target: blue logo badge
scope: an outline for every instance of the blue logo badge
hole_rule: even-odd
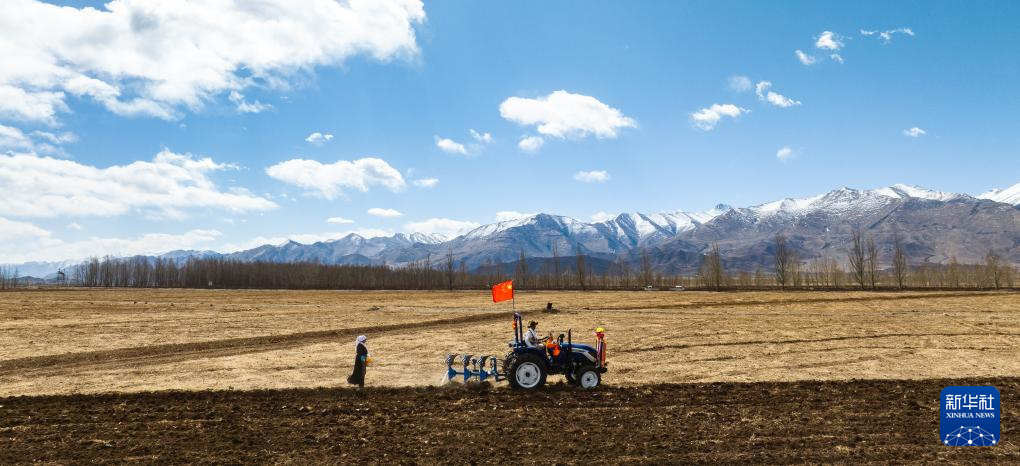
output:
[[[1000,421],[1000,395],[998,390],[991,386],[950,386],[943,389],[940,396],[940,439],[943,444],[951,446],[990,446],[999,443],[1001,430]]]

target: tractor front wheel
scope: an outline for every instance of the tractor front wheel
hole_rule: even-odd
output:
[[[601,376],[594,366],[584,366],[575,370],[574,377],[577,385],[585,389],[591,389],[597,387],[601,382]]]
[[[537,389],[541,387],[545,384],[547,376],[544,361],[541,361],[537,356],[529,354],[525,354],[515,357],[513,363],[509,370],[508,376],[512,387],[530,390]]]

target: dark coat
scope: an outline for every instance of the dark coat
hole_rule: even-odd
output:
[[[352,374],[347,378],[348,384],[357,385],[363,387],[365,378],[366,368],[366,361],[368,353],[367,347],[363,344],[358,344],[354,364],[354,368]]]

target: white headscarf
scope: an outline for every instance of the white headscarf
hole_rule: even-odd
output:
[[[364,335],[361,335],[356,338],[356,349],[358,345],[363,345],[367,339],[368,338]]]

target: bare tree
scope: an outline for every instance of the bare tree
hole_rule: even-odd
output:
[[[989,283],[996,289],[1000,288],[1002,282],[1003,274],[1002,267],[999,256],[993,250],[989,250],[985,258],[985,265]]]
[[[704,255],[701,273],[706,286],[716,290],[720,290],[724,282],[724,273],[721,257],[721,253],[718,244],[713,244],[708,253]]]
[[[798,255],[794,252],[790,251],[788,260],[789,264],[789,280],[795,288],[799,288],[803,286],[803,275],[801,268],[801,263]]]
[[[947,278],[948,283],[951,288],[960,288],[961,284],[961,275],[960,266],[955,256],[951,256],[946,272]]]
[[[907,276],[908,268],[908,260],[902,238],[897,230],[894,234],[892,269],[898,288],[902,290],[904,288]]]
[[[0,266],[0,289],[6,289],[15,288],[17,284],[17,270],[8,266]]]
[[[787,238],[781,234],[775,235],[775,274],[776,280],[782,289],[785,289],[789,279],[790,253],[787,244]]]
[[[641,270],[643,285],[647,286],[651,284],[653,272],[649,255],[643,246],[640,251],[641,259]]]
[[[614,268],[618,277],[620,277],[620,286],[624,288],[629,288],[632,286],[631,281],[632,276],[629,264],[625,261],[623,257],[618,257],[614,265]]]
[[[578,281],[579,286],[583,290],[587,289],[586,286],[586,274],[588,271],[585,261],[585,257],[579,243],[576,249],[576,265]]]
[[[552,246],[553,263],[555,284],[555,289],[560,289],[560,258],[559,258],[557,245],[554,243]]]
[[[866,271],[867,267],[864,243],[861,230],[855,227],[851,232],[851,245],[848,251],[848,259],[854,279],[862,290],[865,286],[866,280]]]
[[[844,282],[845,275],[845,271],[843,266],[834,258],[829,260],[829,264],[828,269],[830,277],[831,275],[832,286],[838,288],[842,287]]]
[[[867,240],[867,268],[868,280],[872,289],[876,289],[878,276],[878,251],[873,237],[869,237]]]
[[[430,252],[426,254],[423,266],[423,273],[421,289],[429,289],[430,282],[430,278],[432,268],[431,261],[431,254]]]
[[[454,255],[452,249],[448,249],[446,256],[446,261],[445,265],[446,273],[447,277],[448,287],[450,291],[454,290],[455,278]]]
[[[514,286],[519,289],[523,289],[527,286],[528,276],[528,269],[526,257],[522,247],[516,268],[515,273],[518,284]]]

